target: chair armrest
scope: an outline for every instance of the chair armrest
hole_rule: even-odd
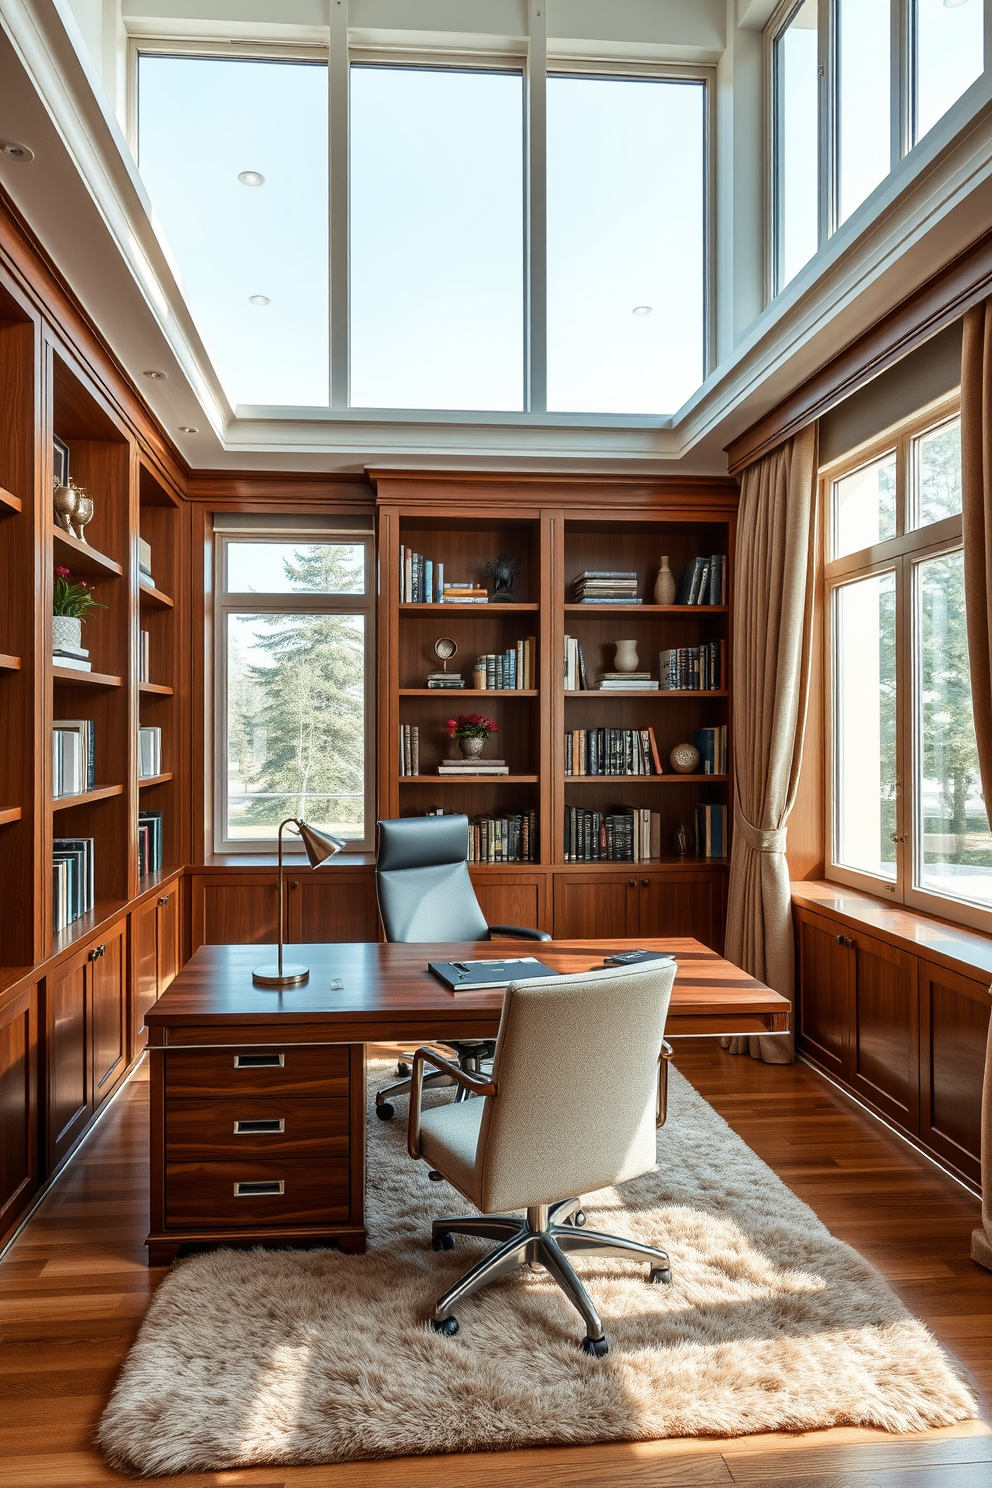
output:
[[[421,1047],[414,1053],[413,1060],[409,1105],[408,1150],[411,1157],[418,1160],[421,1156],[420,1147],[420,1128],[424,1067],[427,1063],[439,1072],[449,1076],[459,1085],[476,1095],[495,1095],[497,1090],[495,1083],[484,1078],[461,1069],[457,1062],[445,1058],[435,1050],[427,1047]]]
[[[500,934],[512,938],[540,941],[549,941],[553,938],[549,933],[534,929],[510,925],[490,925],[490,934]]]
[[[659,1069],[656,1114],[656,1127],[660,1129],[664,1125],[667,1117],[668,1077],[668,1066],[674,1057],[674,1051],[667,1040],[663,1040],[659,1058]]]

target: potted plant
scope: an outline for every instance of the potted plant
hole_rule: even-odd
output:
[[[467,758],[476,758],[481,756],[490,735],[498,732],[498,725],[492,720],[478,713],[461,715],[456,719],[448,719],[446,727],[449,738],[457,739],[463,756]]]
[[[101,607],[95,599],[88,583],[81,579],[73,581],[70,568],[56,565],[53,592],[52,649],[75,651],[81,650],[81,625],[94,607]]]

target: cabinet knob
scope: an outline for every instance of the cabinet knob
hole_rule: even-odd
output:
[[[636,887],[636,879],[632,878],[628,880],[628,887],[632,888]]]
[[[106,947],[105,944],[101,944],[101,945],[94,947],[89,951],[88,958],[91,962],[96,960],[104,956]]]
[[[646,888],[650,887],[650,880],[646,879],[641,879],[641,887]]]
[[[855,941],[851,938],[837,933],[835,940],[837,944],[846,948],[851,949],[855,949]]]
[[[298,889],[300,885],[298,880],[293,880],[290,884],[290,888],[294,890]]]
[[[158,898],[158,905],[163,906],[167,906],[171,897],[167,894]]]

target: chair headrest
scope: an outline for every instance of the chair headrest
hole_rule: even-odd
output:
[[[390,871],[437,866],[467,861],[469,841],[467,816],[462,813],[441,816],[417,817],[378,821],[377,872]]]

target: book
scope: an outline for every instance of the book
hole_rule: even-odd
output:
[[[138,864],[139,878],[143,878],[150,872],[156,871],[163,866],[163,816],[161,812],[141,812],[138,818]]]
[[[454,993],[506,988],[510,982],[558,975],[554,970],[532,956],[501,960],[472,960],[449,962],[428,962],[428,970]]]
[[[52,725],[53,733],[53,794],[58,797],[79,795],[93,788],[95,781],[95,734],[92,720],[54,720]]]
[[[152,778],[162,773],[161,753],[162,731],[160,727],[139,727],[139,779]]]
[[[92,670],[92,666],[91,662],[73,655],[63,653],[53,655],[53,661],[55,665],[65,668],[88,672]]]

